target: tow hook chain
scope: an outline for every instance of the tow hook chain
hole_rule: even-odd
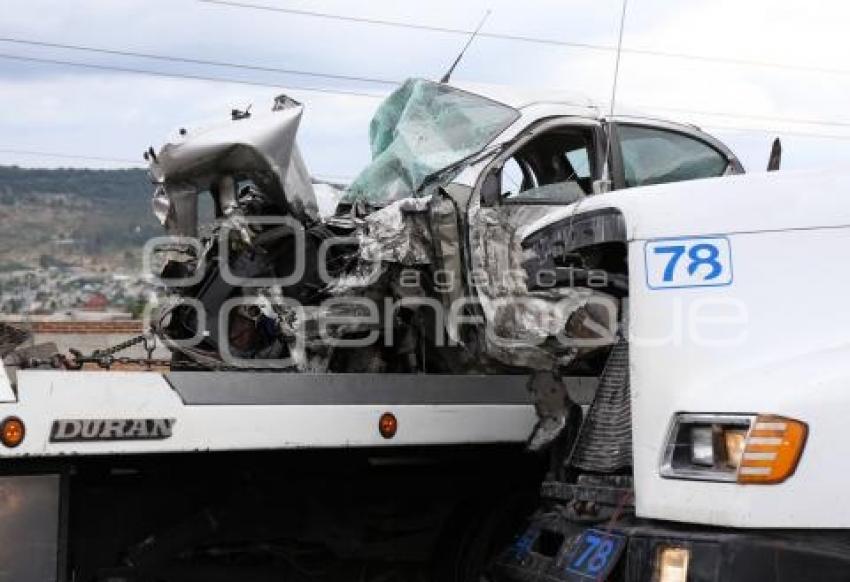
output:
[[[110,369],[115,363],[144,365],[149,371],[154,365],[165,366],[170,366],[170,360],[155,360],[152,355],[156,348],[156,340],[154,335],[143,334],[106,349],[95,350],[89,355],[85,355],[77,349],[69,348],[72,358],[61,356],[62,362],[67,369],[80,370],[86,363],[93,363],[104,369]],[[147,358],[114,357],[117,353],[139,344],[144,344],[144,349],[147,354]]]
[[[142,366],[149,371],[154,367],[171,368],[173,364],[172,359],[153,359],[153,353],[157,347],[155,334],[143,334],[111,347],[94,351],[87,356],[79,350],[69,347],[70,357],[59,353],[49,360],[30,359],[27,363],[28,367],[48,366],[53,368],[60,367],[69,370],[80,370],[87,364],[95,364],[101,368],[109,370],[116,364]],[[204,363],[186,360],[179,363],[179,370],[221,371],[281,372],[279,368],[257,367],[241,367],[210,362]],[[115,354],[138,344],[144,344],[144,349],[148,355],[144,358],[118,357]]]

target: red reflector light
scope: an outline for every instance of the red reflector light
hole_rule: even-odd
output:
[[[395,416],[391,413],[387,412],[387,413],[382,414],[379,420],[379,432],[383,438],[388,439],[393,438],[397,432],[398,422]]]

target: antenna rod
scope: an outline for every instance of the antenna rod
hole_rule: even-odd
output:
[[[621,54],[625,20],[628,0],[623,0],[621,14],[614,72],[611,97],[609,108],[608,122],[605,126],[606,141],[605,150],[605,155],[603,165],[603,177],[600,184],[604,191],[609,191],[612,184],[612,179],[610,173],[610,165],[609,160],[611,152],[611,146],[612,138],[611,125],[614,115]]]
[[[465,45],[449,69],[440,80],[441,83],[448,83],[456,67],[459,63],[483,26],[491,13],[492,10],[488,9],[475,30],[473,31]]]
[[[628,0],[623,0],[622,5],[622,10],[620,22],[618,42],[617,47],[614,73],[611,100],[610,101],[610,108],[609,117],[613,117],[615,108],[616,95],[622,47],[627,6]]]

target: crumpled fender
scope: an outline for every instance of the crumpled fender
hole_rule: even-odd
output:
[[[160,185],[154,198],[154,211],[163,223],[168,225],[168,216],[179,217],[180,231],[171,234],[190,234],[185,230],[193,230],[184,217],[193,210],[175,207],[194,203],[186,200],[208,189],[223,176],[231,175],[262,174],[270,175],[271,183],[264,185],[266,193],[274,204],[301,221],[309,223],[318,220],[318,207],[310,176],[296,142],[296,136],[303,112],[301,104],[285,96],[279,96],[271,112],[239,118],[197,129],[181,129],[175,137],[162,146],[158,154],[148,154],[151,178]]]

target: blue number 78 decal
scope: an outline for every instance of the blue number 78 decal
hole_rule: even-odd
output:
[[[583,532],[570,552],[565,555],[565,572],[569,581],[587,580],[598,581],[607,579],[609,574],[616,565],[625,547],[626,538],[619,534],[590,529]]]
[[[730,285],[733,278],[731,248],[729,239],[722,237],[696,237],[692,238],[660,239],[647,241],[645,248],[646,281],[649,287],[655,289]]]

